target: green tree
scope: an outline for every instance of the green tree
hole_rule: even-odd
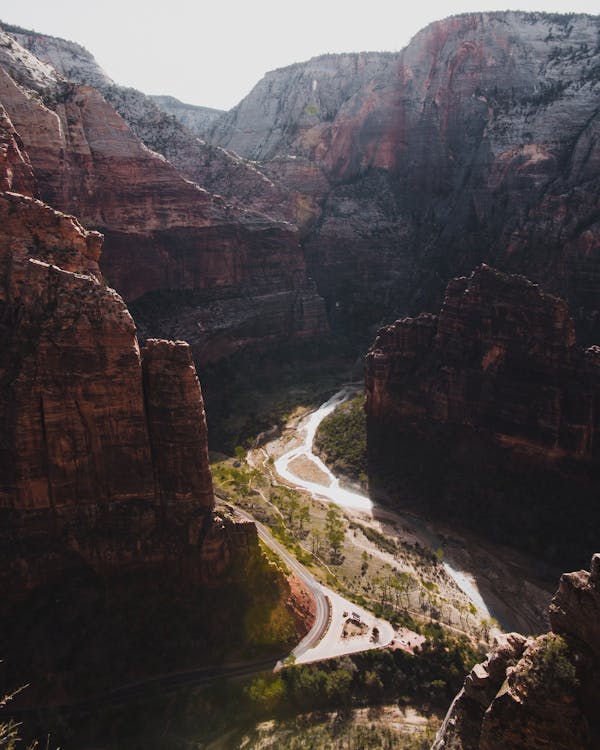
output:
[[[338,561],[345,534],[345,528],[342,514],[339,508],[332,504],[327,511],[325,527],[326,538],[329,544],[332,561]]]

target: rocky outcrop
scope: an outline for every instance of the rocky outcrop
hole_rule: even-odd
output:
[[[192,133],[198,137],[202,137],[210,127],[220,116],[224,114],[224,111],[213,108],[189,104],[181,101],[174,97],[165,95],[152,95],[151,98],[163,111],[173,116]]]
[[[156,482],[163,508],[180,507],[182,502],[194,501],[203,507],[210,507],[214,504],[211,474],[208,459],[208,447],[206,421],[202,396],[190,349],[186,342],[149,339],[142,351],[142,363],[145,403]]]
[[[404,50],[394,55],[339,55],[320,58],[269,73],[238,106],[221,118],[213,128],[212,141],[262,162],[260,167],[268,171],[271,161],[307,160],[327,181],[321,217],[304,244],[310,271],[338,323],[347,322],[348,330],[439,306],[447,280],[484,261],[510,272],[522,273],[569,300],[581,333],[597,339],[599,293],[597,195],[597,114],[600,92],[596,72],[600,63],[597,17],[506,12],[463,15],[433,23],[415,36]]]
[[[434,744],[432,750],[541,750],[550,747],[557,750],[590,750],[598,745],[600,737],[596,707],[600,692],[598,677],[600,643],[597,625],[600,600],[595,572],[600,558],[594,554],[591,574],[585,571],[564,575],[550,607],[551,633],[529,640],[515,634],[500,637],[486,662],[475,667],[465,681],[464,687],[451,706]]]
[[[37,180],[38,196],[59,210],[75,213],[86,227],[100,228],[106,237],[101,267],[109,282],[129,300],[138,299],[151,292],[164,291],[171,305],[179,304],[179,293],[196,292],[197,317],[192,316],[185,337],[195,332],[200,318],[206,319],[208,301],[238,299],[252,308],[254,297],[277,293],[287,307],[283,315],[270,319],[275,327],[268,330],[268,339],[286,341],[297,329],[315,330],[311,322],[305,326],[294,300],[307,293],[306,269],[296,227],[246,210],[238,210],[184,178],[169,162],[147,149],[96,88],[65,81],[50,67],[36,58],[1,31],[5,46],[0,46],[0,97],[27,152]],[[326,330],[325,311],[315,295],[313,307],[321,305],[318,332]],[[214,326],[226,327],[227,313]],[[147,100],[160,116],[174,121]],[[266,184],[268,180],[260,175],[257,179]],[[154,329],[149,335],[162,334]]]
[[[592,498],[598,489],[600,456],[597,445],[600,386],[600,352],[596,346],[584,351],[576,345],[574,325],[564,301],[546,293],[526,279],[481,266],[468,277],[451,281],[440,314],[404,319],[382,329],[366,358],[366,374],[369,451],[376,486],[378,470],[396,475],[395,496],[413,493],[430,506],[488,530],[493,525],[500,539],[537,546],[527,535],[534,534],[545,547],[540,529],[562,529],[556,548],[546,547],[545,553],[558,560],[568,547],[577,561],[595,543],[587,529],[596,517]],[[565,507],[571,508],[565,521]]]
[[[230,507],[215,507],[208,457],[206,423],[201,392],[189,345],[180,341],[149,340],[140,353],[134,323],[121,297],[106,285],[98,268],[102,235],[85,230],[77,220],[30,197],[4,191],[0,195],[0,479],[0,637],[7,656],[0,686],[3,695],[20,679],[32,685],[18,700],[27,707],[74,702],[132,681],[230,658],[280,654],[310,626],[310,612],[298,619],[294,592],[281,572],[262,556],[255,525],[239,518]]]
[[[214,505],[207,453],[207,437],[201,392],[187,343],[150,341],[141,358],[133,322],[121,298],[103,283],[98,267],[102,238],[98,233],[85,231],[77,221],[35,200],[9,192],[0,195],[1,262],[0,295],[3,346],[0,361],[1,402],[0,501],[3,517],[2,537],[21,548],[40,535],[45,541],[35,562],[4,547],[14,565],[4,566],[3,589],[8,598],[11,591],[23,591],[76,557],[97,568],[175,560],[185,551],[202,556],[201,531]]]

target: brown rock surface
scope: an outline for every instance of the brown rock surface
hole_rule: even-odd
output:
[[[151,292],[166,292],[170,304],[179,304],[178,292],[209,292],[193,297],[199,318],[208,316],[207,303],[216,299],[241,299],[251,308],[255,296],[278,293],[286,311],[281,316],[272,318],[267,337],[285,340],[301,329],[313,332],[312,322],[305,325],[294,305],[299,294],[307,294],[306,270],[296,227],[261,214],[235,208],[186,179],[167,160],[149,150],[95,88],[65,81],[51,68],[35,58],[0,31],[0,40],[13,46],[0,46],[0,97],[31,160],[41,198],[59,210],[75,213],[87,228],[100,228],[106,237],[101,267],[109,282],[128,299],[138,299]],[[313,290],[314,306],[321,305],[317,332],[326,330],[325,312],[320,300]],[[186,338],[197,329],[198,320],[191,315]],[[226,314],[213,327],[226,327]],[[254,172],[256,179],[266,184],[270,181]],[[151,329],[147,335],[163,332]],[[17,78],[27,85],[16,85]]]
[[[16,191],[24,195],[32,196],[35,191],[35,180],[32,168],[27,155],[24,151],[22,142],[3,107],[0,104],[0,191]]]
[[[149,339],[142,351],[142,366],[144,381],[145,406],[147,414],[155,475],[162,506],[167,513],[170,508],[192,503],[209,508],[214,504],[212,478],[209,465],[206,421],[202,396],[190,348],[186,342]]]
[[[502,637],[484,664],[477,665],[465,681],[464,687],[453,703],[431,750],[588,750],[597,747],[600,738],[597,705],[600,694],[598,676],[600,649],[598,622],[598,598],[594,570],[598,565],[597,553],[592,560],[592,573],[581,571],[564,575],[550,608],[550,616],[553,632],[528,640],[516,634]]]
[[[570,531],[578,537],[578,544],[571,538],[572,554],[578,546],[576,561],[592,551],[594,542],[588,525],[595,516],[595,504],[590,500],[598,487],[598,450],[595,437],[599,430],[597,405],[600,398],[600,360],[595,346],[585,351],[576,346],[573,321],[564,302],[521,277],[504,274],[482,265],[467,278],[454,279],[449,285],[439,317],[426,314],[382,328],[366,359],[366,374],[369,451],[374,475],[397,472],[396,493],[410,495],[409,487],[441,511],[465,518],[485,529],[491,525],[500,538],[514,542],[507,529],[522,522],[529,531],[515,530],[517,540],[540,525],[540,542],[553,557],[552,547],[543,542],[541,528],[553,523],[563,531],[556,543],[561,546]]]
[[[97,268],[102,236],[85,230],[73,219],[35,200],[9,192],[0,195],[0,297],[3,346],[0,359],[1,413],[0,491],[4,537],[23,544],[27,536],[46,535],[52,529],[52,556],[77,555],[94,566],[110,568],[125,563],[175,559],[185,548],[201,550],[200,530],[214,503],[207,454],[207,434],[200,388],[187,343],[150,342],[143,367],[133,322],[121,298],[103,283]],[[23,580],[14,575],[4,594],[48,575],[42,555]],[[181,537],[185,546],[178,550],[176,538]]]
[[[30,197],[4,191],[0,196],[0,474],[0,636],[6,656],[0,688],[3,695],[19,680],[32,685],[18,700],[30,707],[82,700],[82,696],[106,692],[123,683],[226,659],[247,659],[247,648],[258,658],[281,654],[307,626],[288,600],[295,597],[283,575],[262,556],[254,524],[239,520],[231,508],[215,509],[207,449],[207,434],[202,395],[188,344],[151,339],[141,355],[133,321],[120,295],[105,285],[98,268],[102,236],[85,230],[76,220]],[[273,617],[279,628],[269,627]]]
[[[346,319],[348,330],[439,306],[447,280],[484,261],[510,272],[521,273],[568,299],[580,329],[593,339],[597,331],[599,288],[597,199],[598,127],[598,18],[586,15],[495,12],[460,15],[436,22],[419,32],[403,50],[393,55],[327,55],[269,73],[238,106],[218,119],[211,134],[214,142],[261,161],[260,168],[268,171],[273,160],[306,160],[314,164],[330,184],[324,191],[322,215],[304,245],[311,274],[341,324]]]

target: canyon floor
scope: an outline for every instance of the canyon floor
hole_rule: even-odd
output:
[[[242,501],[247,509],[250,504],[259,515],[275,511],[281,524],[288,517],[287,529],[303,552],[304,560],[310,552],[314,560],[320,556],[326,583],[334,582],[342,592],[360,592],[359,602],[386,598],[385,583],[377,588],[377,582],[387,575],[396,607],[417,617],[427,616],[476,638],[491,638],[496,627],[530,633],[541,633],[547,628],[546,611],[553,584],[537,577],[535,562],[509,548],[491,544],[478,538],[472,533],[436,524],[413,513],[375,506],[371,510],[343,507],[345,528],[343,550],[338,564],[332,564],[325,554],[319,555],[326,524],[328,504],[315,493],[300,492],[291,509],[279,501],[278,485],[290,484],[278,476],[274,467],[277,459],[302,443],[308,418],[315,411],[302,406],[291,414],[281,435],[248,453],[247,460],[251,470],[248,481],[249,493]],[[327,486],[329,481],[316,457],[303,455],[290,461],[289,467],[301,481]],[[304,522],[294,522],[295,502],[301,503],[295,514],[303,516]],[[456,573],[454,577],[447,573],[450,569]]]

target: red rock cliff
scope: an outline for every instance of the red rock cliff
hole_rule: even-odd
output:
[[[338,320],[351,330],[386,319],[439,307],[447,281],[484,261],[509,272],[521,273],[568,299],[581,330],[597,334],[599,289],[598,248],[600,233],[597,214],[598,174],[598,18],[584,15],[502,12],[461,15],[435,22],[418,33],[402,51],[393,55],[340,55],[318,58],[269,73],[238,106],[215,122],[212,141],[262,161],[261,168],[268,169],[273,162],[309,162],[325,179],[322,216],[304,245],[310,271]]]
[[[600,612],[600,597],[598,583],[599,554],[593,556],[591,573],[584,570],[562,576],[560,586],[550,606],[550,619],[553,632],[535,639],[527,639],[515,633],[500,638],[485,663],[477,665],[466,679],[464,687],[453,703],[431,750],[541,750],[549,747],[555,750],[590,750],[600,743],[600,726],[597,714],[597,706],[600,695],[598,681],[600,638],[597,625]]]
[[[103,282],[97,268],[102,238],[95,232],[86,232],[76,220],[28,197],[4,192],[0,196],[0,298],[3,348],[0,354],[0,504],[4,517],[3,536],[20,544],[41,534],[52,541],[52,558],[59,569],[66,556],[78,555],[91,566],[102,568],[177,559],[181,554],[202,557],[202,530],[214,505],[207,451],[207,436],[201,392],[188,345],[182,342],[150,341],[141,358],[133,322],[121,298]],[[26,586],[48,575],[43,555],[26,574]],[[222,536],[219,568],[228,561],[226,538]],[[24,585],[17,575],[4,591]]]
[[[296,335],[311,336],[327,329],[322,302],[316,319],[304,319],[296,301],[307,292],[306,270],[296,226],[260,214],[234,207],[185,178],[166,159],[149,150],[95,88],[66,81],[0,31],[0,101],[5,108],[29,158],[37,181],[38,197],[59,210],[75,214],[87,228],[101,229],[106,238],[101,264],[108,281],[129,301],[155,292],[161,302],[169,297],[159,321],[152,319],[145,329],[149,336],[169,330],[169,314],[185,295],[184,308],[197,311],[197,317],[191,317],[185,337],[198,331],[198,318],[211,317],[213,329],[226,330],[228,318],[225,310],[218,321],[207,305],[216,300],[242,299],[247,310],[264,317],[265,297],[279,302],[279,314],[268,318],[266,337],[283,340]],[[311,289],[316,309],[320,300]],[[210,341],[210,331],[205,331],[204,344]],[[229,353],[222,344],[218,356]],[[157,296],[149,305],[156,310]]]
[[[599,447],[600,353],[596,346],[584,351],[576,345],[573,321],[563,300],[547,294],[524,278],[504,274],[482,265],[469,277],[452,280],[438,318],[427,314],[399,321],[381,330],[366,359],[367,410],[370,457],[380,471],[393,471],[394,464],[416,462],[399,481],[407,494],[409,486],[444,512],[464,516],[510,541],[505,521],[524,522],[519,535],[529,534],[539,512],[540,531],[531,533],[542,541],[541,528],[549,524],[559,528],[566,507],[570,507],[570,519],[565,523],[582,543],[578,556],[591,542],[587,521],[595,517],[595,505],[590,499],[598,485]],[[522,517],[529,502],[531,518]]]

